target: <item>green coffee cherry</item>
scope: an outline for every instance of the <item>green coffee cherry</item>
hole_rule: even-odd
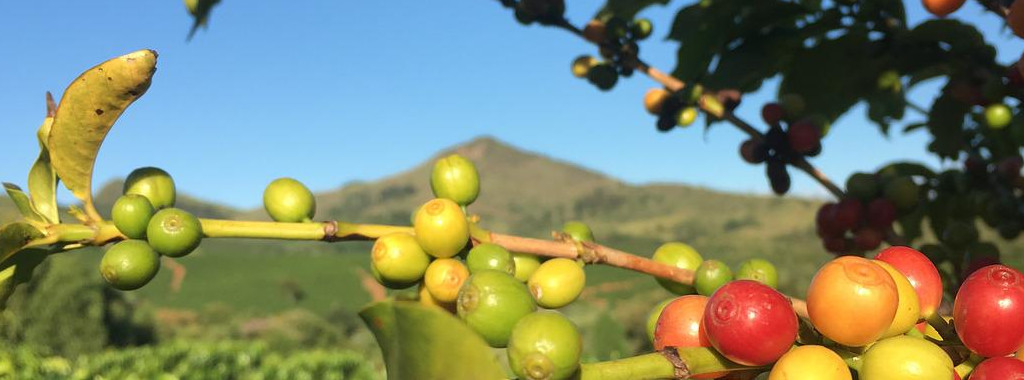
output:
[[[987,126],[992,129],[1002,129],[1009,125],[1013,118],[1012,110],[1006,105],[1001,103],[998,103],[987,106],[984,113]]]
[[[469,239],[469,226],[461,207],[453,201],[445,198],[436,198],[421,206],[416,215],[413,226],[416,238],[422,248],[430,255],[437,258],[449,258],[458,254],[466,245]]]
[[[316,212],[316,204],[314,195],[303,183],[291,178],[277,178],[268,185],[263,194],[263,200],[265,209],[272,219],[278,222],[294,223],[311,221]]]
[[[485,270],[471,275],[459,292],[457,303],[457,314],[492,347],[501,348],[506,346],[514,326],[520,319],[536,310],[536,305],[525,285],[507,273],[496,271]]]
[[[687,127],[694,123],[699,115],[699,110],[695,107],[684,107],[677,115],[677,125],[681,127]]]
[[[859,173],[854,173],[847,179],[846,186],[848,195],[859,199],[868,201],[875,198],[879,192],[880,186],[876,176],[872,174],[857,172]]]
[[[694,286],[698,294],[710,297],[714,292],[727,283],[733,280],[733,276],[732,272],[727,265],[720,261],[716,260],[706,260],[699,266],[695,272],[694,282]]]
[[[155,251],[165,256],[174,257],[182,257],[194,251],[200,245],[203,235],[201,223],[194,215],[183,210],[174,208],[167,208],[159,211],[152,217],[148,225],[146,235],[149,243]]]
[[[787,116],[792,119],[795,120],[802,116],[806,108],[806,103],[803,97],[797,94],[787,94],[780,96],[779,103],[783,108]]]
[[[578,221],[569,221],[564,224],[562,228],[562,232],[570,236],[575,240],[585,242],[593,242],[595,241],[593,233],[589,226],[582,222]]]
[[[415,282],[411,283],[401,283],[390,280],[384,277],[376,267],[371,264],[370,269],[372,275],[377,282],[387,288],[397,290],[406,289],[416,284]]]
[[[901,78],[899,72],[894,70],[887,70],[880,74],[877,80],[877,87],[879,90],[891,92],[897,92],[901,90],[902,86]]]
[[[641,40],[645,39],[650,36],[653,30],[653,26],[650,20],[646,19],[636,19],[630,26],[630,31],[633,37],[637,40]]]
[[[509,341],[507,352],[510,368],[522,380],[559,380],[569,378],[578,370],[582,347],[580,332],[574,323],[559,313],[551,311],[539,311],[523,317],[513,328]]]
[[[145,241],[137,240],[127,240],[115,244],[105,252],[100,264],[100,272],[105,281],[113,287],[120,290],[135,290],[145,285],[155,277],[160,267],[160,257]]]
[[[662,245],[654,253],[652,258],[654,261],[679,268],[695,271],[704,260],[699,253],[690,246],[679,242],[670,242]],[[680,295],[692,294],[695,290],[692,286],[660,278],[656,278],[657,282],[667,290],[673,293]]]
[[[149,222],[155,212],[154,208],[146,197],[138,194],[130,194],[119,197],[112,207],[111,214],[115,227],[123,234],[130,239],[145,239],[146,231]]]
[[[585,286],[586,280],[585,272],[576,261],[564,258],[555,258],[541,264],[528,281],[528,288],[539,306],[546,308],[553,309],[564,307],[578,298]]]
[[[489,243],[486,243],[475,246],[470,250],[466,259],[466,263],[470,273],[474,273],[484,270],[496,270],[505,272],[511,275],[515,275],[515,262],[511,253],[510,253],[501,246]]]
[[[466,206],[474,202],[480,193],[480,184],[479,175],[475,166],[471,161],[457,154],[453,154],[436,161],[431,177],[431,187],[436,197],[450,199],[462,206]]]
[[[571,69],[573,75],[578,78],[585,78],[590,68],[599,63],[597,59],[591,56],[587,55],[583,55],[578,57],[572,62]]]
[[[423,250],[411,234],[398,232],[382,236],[376,240],[371,250],[371,268],[376,272],[376,276],[382,284],[390,288],[398,289],[407,288],[422,279],[430,262],[430,258]]]
[[[156,209],[161,209],[174,206],[176,197],[175,185],[170,175],[165,171],[161,169],[153,167],[142,167],[131,172],[125,181],[123,189],[123,194],[137,194],[142,195],[149,199],[152,206]]]
[[[775,289],[778,287],[778,275],[775,266],[766,260],[756,258],[747,260],[741,263],[736,274],[736,280],[748,279],[756,281]]]
[[[512,255],[515,268],[515,272],[514,274],[515,278],[522,282],[527,282],[539,267],[541,263],[537,256],[525,253],[513,252]]]
[[[676,300],[672,298],[663,301],[656,305],[654,309],[650,313],[648,316],[646,326],[646,330],[649,341],[653,346],[654,342],[654,335],[658,320],[662,312],[668,304],[674,300]]]
[[[802,119],[807,121],[818,127],[820,133],[820,137],[823,138],[828,135],[830,131],[832,122],[829,118],[822,114],[818,113],[814,113],[807,116]]]
[[[919,189],[915,182],[909,177],[897,177],[888,181],[884,188],[884,196],[900,209],[907,209],[912,208],[917,205],[919,198]]]

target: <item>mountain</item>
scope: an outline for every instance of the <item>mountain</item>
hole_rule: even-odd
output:
[[[452,153],[460,154],[475,162],[481,176],[481,195],[469,210],[481,217],[487,227],[506,232],[544,236],[567,220],[578,219],[588,222],[597,231],[662,239],[703,239],[709,234],[739,233],[746,237],[775,238],[795,233],[813,233],[811,219],[818,202],[804,199],[731,194],[677,184],[630,185],[592,170],[515,148],[489,137],[483,137],[441,152],[425,162],[409,170],[375,182],[351,184],[336,190],[317,194],[317,218],[388,223],[407,224],[412,209],[433,197],[429,185],[430,172],[436,159]],[[251,210],[247,216],[263,215],[262,210]],[[771,218],[771,223],[760,223],[763,218]]]
[[[408,170],[377,181],[348,184],[340,188],[317,194],[317,220],[335,219],[354,222],[408,224],[412,210],[432,197],[428,179],[435,159],[455,152],[473,160],[480,172],[482,188],[480,197],[468,210],[481,217],[481,226],[495,231],[544,238],[570,219],[588,222],[602,243],[647,257],[664,241],[681,241],[692,245],[707,258],[717,258],[731,265],[752,257],[765,257],[779,266],[782,290],[801,295],[816,268],[831,257],[822,250],[813,230],[813,217],[819,201],[797,198],[725,193],[697,187],[667,183],[636,185],[628,184],[592,170],[513,147],[489,137],[482,137],[439,153],[433,158]],[[247,240],[209,240],[194,254],[179,260],[190,272],[180,293],[168,294],[169,275],[163,270],[155,282],[140,292],[158,305],[197,306],[217,299],[237,307],[282,308],[288,305],[280,290],[284,283],[296,283],[305,288],[311,308],[322,311],[338,299],[336,289],[360,288],[358,267],[366,268],[367,243],[267,242]],[[189,196],[186,189],[179,189],[177,206],[207,218],[268,219],[261,209],[239,210]],[[640,281],[635,291],[655,289],[654,282],[619,269],[588,266],[589,282]],[[105,212],[120,193],[122,181],[112,181],[100,187],[96,196],[99,211]],[[341,301],[352,308],[368,299],[366,294],[354,294]],[[0,217],[7,221],[12,216],[10,201],[0,201]],[[75,255],[98,261],[99,253],[88,253]],[[319,292],[315,290],[323,287],[335,290]]]
[[[428,180],[435,160],[455,152],[475,162],[481,177],[481,195],[469,210],[481,216],[488,226],[499,230],[519,233],[538,232],[537,228],[549,229],[559,226],[561,222],[577,213],[572,209],[575,202],[603,191],[620,191],[625,185],[604,175],[569,164],[517,149],[486,136],[439,153],[427,161],[409,170],[375,182],[351,184],[336,190],[317,195],[318,205],[317,218],[408,224],[411,211],[433,197]]]
[[[782,266],[816,266],[827,259],[813,230],[813,217],[820,201],[797,198],[725,193],[696,187],[670,183],[631,185],[594,171],[516,148],[491,138],[483,137],[441,152],[427,161],[405,172],[371,183],[352,184],[334,191],[318,194],[318,218],[385,223],[408,224],[411,210],[432,197],[429,185],[430,172],[436,159],[452,153],[461,154],[476,163],[481,177],[481,195],[470,208],[470,212],[480,215],[484,226],[492,230],[545,238],[567,220],[581,219],[591,225],[599,239],[614,246],[618,244],[648,256],[660,242],[676,240],[689,243],[709,258],[719,258],[729,263],[756,256],[767,256]]]

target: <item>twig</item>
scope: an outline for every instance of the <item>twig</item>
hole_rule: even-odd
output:
[[[926,109],[909,100],[905,99],[904,102],[907,107],[915,111],[920,113],[925,116],[929,116],[929,111]]]
[[[475,223],[470,223],[470,238],[475,244],[490,243],[499,245],[510,251],[527,253],[543,257],[581,259],[589,263],[597,263],[626,269],[690,285],[694,283],[694,272],[655,261],[651,259],[599,244],[568,239],[546,240],[496,233],[481,228]],[[206,238],[245,238],[336,242],[343,241],[372,241],[382,236],[393,233],[405,233],[414,234],[413,228],[405,226],[363,224],[335,221],[308,223],[292,223],[199,219]],[[76,232],[75,240],[91,245],[101,246],[124,238],[108,221],[98,223],[98,228],[64,224],[51,235],[60,240],[60,231]],[[802,317],[807,317],[806,306],[802,300],[792,298],[794,310]],[[84,235],[85,231],[92,231],[92,240]],[[334,235],[328,236],[328,231]]]
[[[682,90],[686,83],[664,72],[638,58],[625,63],[629,65],[635,70],[640,72],[662,85],[668,90],[674,92]],[[763,139],[764,135],[750,124],[742,120],[727,108],[719,110],[714,107],[709,107],[706,102],[702,101],[698,103],[700,109],[709,114],[727,121],[755,139]],[[846,194],[837,186],[821,171],[804,159],[793,160],[793,166],[806,173],[818,182],[836,197],[841,199]],[[551,25],[574,34],[588,42],[580,29],[566,20]],[[596,44],[601,48],[601,44]]]
[[[686,284],[692,285],[694,281],[694,271],[668,265],[640,256],[595,243],[586,243],[578,245],[571,241],[552,241],[501,234],[487,231],[478,228],[473,234],[474,241],[478,243],[487,242],[499,245],[510,251],[534,254],[539,256],[574,259],[585,258],[592,262],[626,269]],[[808,318],[806,303],[800,299],[790,297],[795,312],[801,317]],[[579,246],[583,247],[584,252],[579,252]]]

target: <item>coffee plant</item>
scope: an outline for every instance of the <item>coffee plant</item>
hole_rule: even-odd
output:
[[[297,379],[369,380],[376,378],[374,369],[356,353],[351,351],[335,352],[323,350],[314,350],[297,353],[276,352],[265,344],[256,343],[223,342],[219,343],[175,342],[158,346],[134,348],[126,350],[92,353],[70,360],[57,356],[52,357],[25,347],[17,347],[0,354],[0,377],[19,379],[67,379],[132,378],[167,379],[186,378],[223,379],[227,378],[256,379]]]
[[[48,94],[46,116],[38,132],[40,156],[29,172],[27,192],[14,184],[3,184],[24,218],[0,227],[0,303],[48,256],[88,246],[109,246],[97,272],[112,288],[127,291],[147,285],[165,261],[191,254],[205,239],[248,238],[334,242],[375,241],[367,258],[376,281],[390,289],[416,289],[369,305],[359,313],[381,345],[390,378],[655,379],[665,378],[796,379],[1005,379],[1023,376],[1024,318],[1024,274],[1001,263],[997,246],[981,239],[986,227],[1005,240],[1016,239],[1024,228],[1024,180],[1021,176],[1024,121],[1018,107],[1024,96],[1024,64],[1002,65],[974,26],[943,17],[956,11],[965,0],[924,0],[924,6],[936,18],[911,26],[901,1],[707,0],[682,5],[666,36],[680,45],[677,67],[670,75],[640,59],[640,43],[656,32],[654,23],[635,16],[648,6],[668,4],[668,0],[610,1],[581,27],[568,21],[562,0],[501,0],[519,22],[566,30],[595,45],[601,58],[585,55],[572,60],[571,72],[602,90],[611,90],[618,80],[641,72],[662,85],[647,92],[642,100],[660,132],[690,125],[702,115],[708,127],[725,122],[750,135],[738,148],[743,161],[764,166],[772,188],[779,196],[790,191],[790,168],[807,173],[837,198],[821,206],[815,221],[824,249],[839,256],[821,267],[811,281],[805,300],[777,292],[778,274],[771,262],[755,258],[734,269],[679,242],[666,242],[647,258],[602,245],[583,221],[569,221],[550,241],[489,231],[470,207],[483,193],[474,163],[456,154],[438,160],[429,179],[435,198],[410,211],[411,226],[381,225],[342,221],[314,221],[316,198],[304,184],[287,177],[269,183],[262,198],[271,221],[201,219],[176,206],[173,176],[158,168],[144,167],[131,172],[108,220],[101,217],[92,199],[92,170],[102,142],[122,112],[147,92],[156,71],[157,53],[145,49],[117,57],[85,71],[67,87],[58,104]],[[679,297],[654,306],[646,328],[656,352],[607,362],[581,363],[581,335],[575,324],[556,310],[576,301],[586,286],[585,265],[608,265],[648,274]],[[831,123],[861,102],[867,105],[868,118],[887,134],[893,126],[930,133],[929,152],[961,166],[941,172],[917,163],[895,162],[873,172],[855,173],[840,188],[809,161],[823,151]],[[769,78],[780,78],[778,100],[761,106],[762,128],[735,115],[744,94],[756,91]],[[1024,1],[979,0],[986,10],[1004,18],[1012,33],[1024,37]],[[907,100],[907,90],[933,79],[946,82],[929,109]],[[82,203],[67,210],[74,220],[62,221],[55,195],[59,181]],[[206,23],[215,1],[185,1],[196,21],[189,36]],[[911,248],[930,234],[938,241]],[[924,118],[914,122],[908,110]]]

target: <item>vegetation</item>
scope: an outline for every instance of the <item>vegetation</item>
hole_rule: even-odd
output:
[[[731,206],[752,212],[741,197],[706,204],[695,224],[656,216],[682,207],[656,208],[674,189],[627,186],[585,171],[568,184],[569,203],[552,202],[549,187],[526,195],[518,185],[544,178],[532,171],[512,186],[514,197],[496,209],[466,209],[480,195],[481,176],[472,160],[450,155],[433,165],[428,196],[415,200],[416,185],[319,202],[300,182],[271,184],[263,199],[272,221],[203,218],[177,206],[173,179],[157,168],[142,168],[131,174],[113,206],[120,209],[130,195],[143,195],[153,210],[106,219],[93,190],[93,167],[101,144],[122,112],[147,91],[156,69],[157,53],[144,49],[101,63],[70,83],[58,106],[51,98],[39,133],[40,157],[30,171],[28,191],[6,182],[3,186],[23,218],[0,226],[0,306],[4,306],[21,283],[34,284],[33,273],[51,270],[50,254],[111,244],[99,266],[104,280],[116,289],[131,290],[150,282],[162,263],[175,268],[169,288],[175,294],[186,272],[181,266],[204,239],[241,238],[312,241],[374,241],[369,269],[356,272],[373,302],[358,313],[379,342],[390,377],[497,378],[512,372],[528,379],[581,377],[587,379],[718,377],[832,371],[826,367],[790,369],[785,365],[794,345],[829,349],[826,361],[846,363],[841,379],[855,372],[865,379],[966,377],[973,368],[1009,368],[983,357],[1008,357],[1024,345],[1019,303],[1024,294],[1024,274],[999,263],[1007,259],[989,237],[1013,241],[1024,231],[1022,129],[1011,107],[1024,97],[1024,67],[998,64],[993,50],[973,27],[941,19],[908,26],[902,2],[706,1],[681,6],[669,37],[681,44],[678,66],[670,76],[641,61],[639,42],[652,34],[653,24],[635,17],[640,10],[665,1],[626,3],[612,1],[582,28],[569,23],[561,0],[501,0],[523,24],[536,23],[569,31],[595,44],[604,60],[582,56],[573,61],[573,73],[607,92],[622,78],[640,71],[666,87],[649,91],[643,102],[661,132],[691,125],[703,111],[707,127],[724,120],[751,136],[740,145],[740,156],[750,164],[763,164],[773,191],[781,196],[791,189],[790,168],[807,173],[838,198],[815,210],[813,235],[777,216],[781,211],[806,211],[807,202],[776,203],[757,211],[766,217],[719,220]],[[602,285],[631,281],[630,277],[582,268],[599,263],[655,277],[660,285],[676,293],[700,293],[703,306],[666,309],[654,320],[653,341],[664,350],[613,360],[586,363],[588,344],[570,318],[536,309],[566,307],[584,295],[586,277],[602,278]],[[938,172],[917,163],[899,162],[849,178],[843,190],[808,161],[822,152],[830,123],[863,101],[869,117],[886,135],[893,125],[904,124],[904,131],[924,130],[933,138],[928,150],[944,160],[963,160],[963,168]],[[800,242],[808,236],[836,256],[810,276],[806,301],[781,293],[775,286],[802,287],[765,260],[759,273],[741,266],[738,281],[730,268],[753,261],[746,246],[736,242],[753,223],[771,238]],[[86,307],[104,323],[80,326],[94,337],[81,344],[54,348],[85,361],[83,352],[110,344],[132,344],[148,330],[120,294],[91,299]],[[489,242],[520,256],[529,253],[549,260],[526,266],[531,273],[483,269],[472,273],[462,261],[472,246]],[[284,313],[286,341],[310,345],[338,345],[335,327],[300,311]],[[701,249],[741,252],[707,260],[685,243],[662,243],[654,258],[605,245],[614,239],[640,246],[637,230],[688,236]],[[589,219],[608,218],[605,226],[568,222],[549,241],[484,229],[501,209],[528,210],[518,219],[504,219],[535,235],[570,216]],[[742,97],[775,76],[781,80],[778,101],[761,106],[766,129],[758,128],[733,114]],[[930,109],[915,106],[903,90],[937,78],[949,81]],[[1023,38],[1024,6],[982,2]],[[189,37],[207,21],[215,1],[191,1],[186,5],[196,21]],[[58,178],[79,201],[63,220],[55,196]],[[50,349],[49,338],[9,323],[10,336]],[[606,295],[588,303],[601,310],[620,310],[631,301]],[[707,340],[684,335],[678,343],[668,326],[692,327],[697,318]],[[550,317],[555,335],[513,334]],[[46,313],[50,304],[30,297],[24,304],[25,315]],[[406,205],[392,210],[372,210],[378,195]],[[296,281],[281,282],[296,304],[306,297]],[[592,326],[595,335],[615,331],[604,312]],[[926,6],[940,18],[956,10],[963,2]],[[371,210],[385,222],[353,221],[354,214]],[[941,297],[952,299],[953,323],[943,317]],[[919,111],[927,121],[907,125],[905,110]],[[668,310],[688,315],[680,326],[666,322]],[[719,229],[729,236],[718,245],[702,238]],[[891,245],[872,261],[862,257],[885,242]],[[137,331],[111,333],[110,320],[118,326],[140,326]],[[312,217],[341,211],[341,219],[313,222]],[[54,286],[57,295],[83,288]],[[255,327],[261,340],[279,337]],[[386,301],[380,285],[397,292]],[[653,334],[636,323],[637,336]],[[901,246],[931,239],[916,249]],[[233,372],[218,365],[219,377]],[[455,357],[458,366],[439,365]],[[494,356],[509,360],[500,367]]]
[[[373,380],[381,378],[379,370],[366,363],[360,354],[349,351],[312,350],[293,353],[274,351],[267,343],[227,342],[214,343],[176,342],[157,346],[110,351],[96,352],[71,359],[49,355],[24,347],[0,350],[0,378],[29,379],[93,379],[98,378],[137,379],[177,379],[182,378],[219,379],[318,379],[349,380]]]

